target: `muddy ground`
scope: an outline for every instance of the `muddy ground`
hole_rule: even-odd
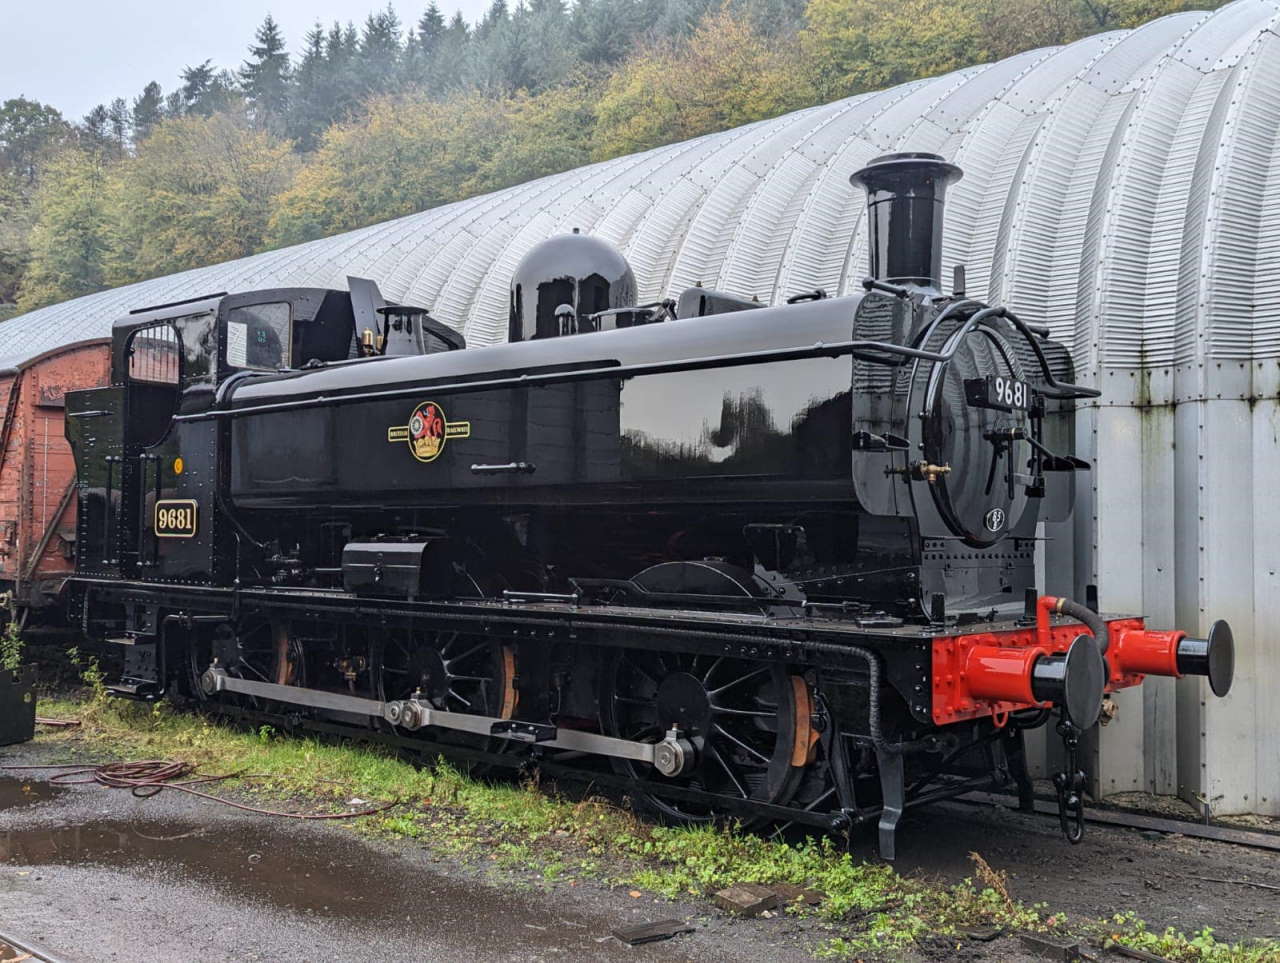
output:
[[[538,873],[504,871],[447,858],[422,841],[371,842],[339,824],[279,820],[240,812],[171,792],[147,800],[95,786],[56,787],[43,782],[0,777],[0,931],[39,943],[69,960],[446,960],[546,960],[781,961],[810,959],[813,950],[841,931],[813,919],[732,919],[701,900],[671,902],[588,881],[547,883]],[[902,824],[898,866],[903,872],[955,881],[972,873],[968,852],[979,851],[996,869],[1008,871],[1012,895],[1078,916],[1100,916],[1131,909],[1160,929],[1169,924],[1188,932],[1209,925],[1224,938],[1280,937],[1280,891],[1247,886],[1248,881],[1280,887],[1280,854],[1188,838],[1093,826],[1075,848],[1062,841],[1055,820],[996,808],[950,804],[916,812]],[[618,926],[672,917],[688,921],[695,931],[668,941],[629,949],[608,935]],[[1028,959],[1016,938],[925,948],[917,956],[995,961]],[[41,746],[0,749],[0,766],[46,761]],[[872,841],[858,840],[854,852],[874,860]]]

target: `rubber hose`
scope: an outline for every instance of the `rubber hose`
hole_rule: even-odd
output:
[[[1107,623],[1102,619],[1100,615],[1084,605],[1070,599],[1062,598],[1059,603],[1058,609],[1061,613],[1075,618],[1087,626],[1092,632],[1098,645],[1100,654],[1105,655],[1109,645],[1109,636]]]

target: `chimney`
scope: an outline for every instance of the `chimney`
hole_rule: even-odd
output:
[[[850,178],[852,184],[864,187],[867,193],[870,260],[870,273],[875,279],[891,283],[940,289],[942,230],[946,186],[962,177],[961,169],[933,153],[894,153],[877,158]]]

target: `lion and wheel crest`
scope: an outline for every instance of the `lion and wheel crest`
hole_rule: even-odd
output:
[[[410,451],[418,461],[428,463],[437,459],[444,449],[447,440],[451,438],[468,438],[471,430],[469,422],[449,422],[444,411],[437,402],[427,401],[419,404],[409,417],[407,425],[388,427],[387,440],[391,442],[407,442]]]

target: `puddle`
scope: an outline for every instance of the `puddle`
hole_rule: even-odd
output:
[[[0,869],[51,866],[103,867],[123,871],[176,897],[176,884],[200,883],[235,901],[288,910],[305,916],[373,924],[395,921],[400,932],[417,930],[428,941],[453,940],[504,954],[513,950],[568,954],[570,958],[622,958],[629,951],[616,941],[598,942],[612,927],[628,920],[597,918],[553,902],[524,887],[497,889],[424,862],[375,849],[333,833],[314,834],[282,822],[268,831],[256,826],[218,824],[217,828],[189,822],[104,820],[72,826],[0,830]],[[476,920],[500,920],[502,924],[477,933]],[[667,950],[666,960],[684,958]]]
[[[30,805],[50,800],[68,791],[67,787],[55,785],[45,782],[30,781],[7,776],[0,776],[0,810]]]

